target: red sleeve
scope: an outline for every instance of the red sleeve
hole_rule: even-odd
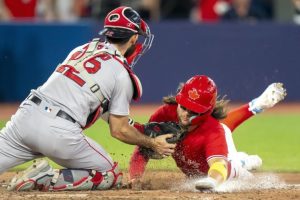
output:
[[[143,176],[145,169],[146,166],[149,160],[149,158],[141,154],[138,149],[138,147],[137,145],[131,157],[129,165],[129,180],[136,179],[136,178],[140,178]]]
[[[129,178],[131,179],[140,178],[142,177],[145,170],[145,168],[150,158],[143,155],[139,152],[138,147],[136,147],[131,157],[129,165]],[[174,104],[170,105],[166,104],[158,108],[151,116],[149,120],[149,122],[153,122],[174,121],[178,121],[177,119],[177,115],[176,111],[177,105]],[[141,132],[144,133],[144,126],[143,124],[135,123],[134,126],[136,128]]]
[[[144,125],[137,122],[134,122],[134,127],[139,131],[142,133],[144,133]]]
[[[129,180],[140,178],[142,177],[145,170],[145,168],[148,162],[149,158],[143,155],[139,152],[139,148],[140,147],[136,146],[131,157],[129,164]],[[137,129],[142,133],[144,133],[144,125],[136,122],[135,121],[134,126]]]
[[[226,118],[220,121],[222,123],[226,125],[231,131],[232,132],[234,131],[236,127],[237,127],[242,123],[254,115],[253,114],[250,110],[249,112],[249,105],[247,104],[244,105],[239,107],[229,112]]]
[[[228,154],[228,149],[227,145],[224,131],[223,127],[219,124],[218,124],[213,128],[207,129],[205,137],[206,138],[205,141],[206,146],[205,147],[205,153],[206,159],[207,161],[212,158],[215,157],[224,157],[222,158],[226,159]]]

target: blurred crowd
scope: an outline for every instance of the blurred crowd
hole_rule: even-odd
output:
[[[67,22],[76,21],[82,19],[101,19],[112,9],[121,5],[130,6],[139,12],[143,18],[154,21],[177,19],[189,20],[195,22],[208,22],[231,21],[247,21],[270,20],[274,19],[274,5],[275,0],[0,0],[0,20],[4,21],[17,20],[32,20],[55,21],[62,21]],[[288,0],[294,9],[293,20],[295,23],[300,24],[300,0]]]

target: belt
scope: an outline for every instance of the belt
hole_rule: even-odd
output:
[[[57,116],[72,122],[74,123],[77,121],[75,120],[68,114],[62,110],[59,110],[56,116]],[[28,98],[28,100],[29,100],[36,104],[36,105],[40,105],[42,101],[41,99],[36,96],[32,95],[31,94]]]

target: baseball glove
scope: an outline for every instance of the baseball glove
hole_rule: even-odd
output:
[[[173,122],[152,122],[144,124],[144,134],[152,138],[158,137],[158,136],[166,134],[173,134],[173,137],[166,139],[168,143],[172,143],[174,144],[183,139],[184,135],[185,137],[186,130],[182,129],[177,123]],[[161,155],[159,155],[155,152],[152,149],[143,147],[139,147],[139,149],[140,153],[152,159],[161,159],[164,157]]]

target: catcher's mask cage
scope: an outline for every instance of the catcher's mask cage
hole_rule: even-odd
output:
[[[104,29],[98,33],[108,37],[121,39],[124,38],[128,38],[135,34],[138,34],[144,36],[144,41],[142,45],[142,51],[136,56],[131,64],[131,69],[136,64],[140,57],[144,54],[151,48],[154,36],[151,32],[149,27],[145,21],[141,19],[139,15],[136,11],[129,7],[122,6],[113,10],[105,17],[104,24]]]
[[[211,114],[215,106],[217,97],[217,88],[213,80],[208,77],[204,75],[196,75],[187,81],[183,86],[176,96],[176,102],[180,105],[189,110],[195,113],[199,113],[197,115],[193,115],[189,118],[192,125],[198,124],[206,118]]]

